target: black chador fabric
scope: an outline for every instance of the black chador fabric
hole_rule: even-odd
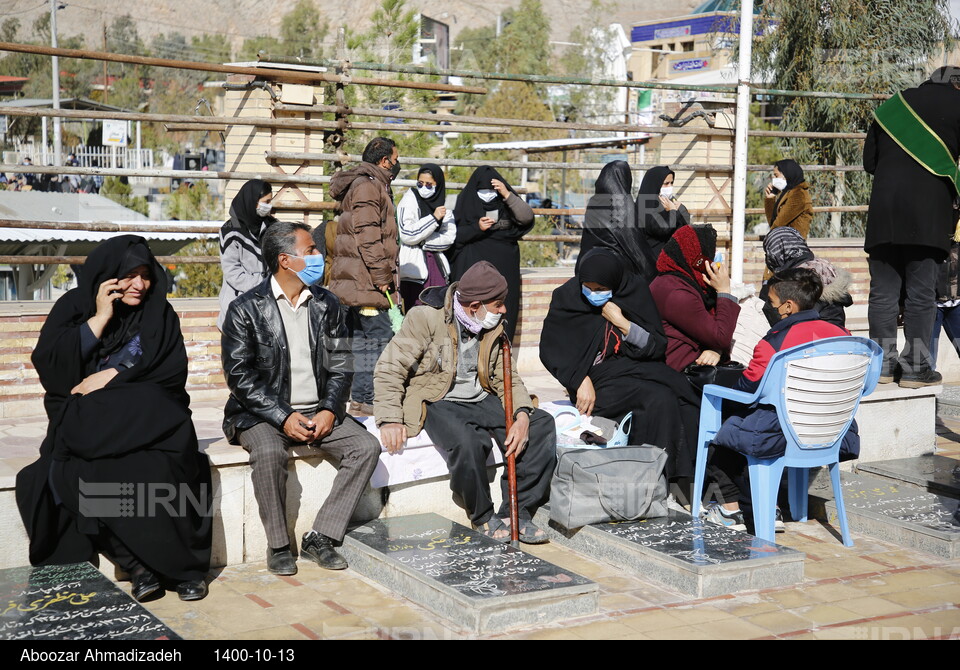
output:
[[[540,344],[540,358],[546,368],[565,388],[573,401],[584,378],[589,376],[596,391],[595,415],[618,420],[632,410],[631,444],[653,444],[668,452],[668,475],[672,478],[692,476],[699,415],[699,399],[683,375],[665,364],[666,341],[660,317],[645,280],[624,268],[617,254],[605,249],[594,249],[584,257],[578,275],[554,291],[548,314],[544,322]],[[620,308],[626,318],[649,333],[649,343],[641,350],[626,342],[602,315],[602,308],[591,305],[582,294],[583,282],[594,282],[613,290],[612,302]]]
[[[605,247],[618,252],[626,262],[628,268],[649,280],[656,275],[655,260],[643,234],[637,224],[634,201],[632,195],[632,175],[629,165],[624,161],[613,161],[602,169],[595,186],[595,195],[591,197],[587,204],[577,266],[579,268],[580,261],[592,248]]]
[[[269,184],[261,180],[255,179],[245,182],[231,203],[229,220],[224,223],[220,232],[220,251],[222,255],[229,244],[236,242],[258,257],[262,257],[261,246],[262,234],[269,225],[277,220],[271,216],[262,217],[257,212],[258,200],[271,190]]]
[[[663,247],[677,229],[690,223],[689,213],[683,205],[671,211],[665,210],[659,199],[660,191],[667,176],[676,174],[666,166],[657,166],[646,172],[641,183],[636,201],[637,221],[654,259],[658,259]],[[653,277],[647,277],[649,282]]]
[[[515,197],[515,191],[494,168],[483,166],[475,170],[457,199],[454,212],[457,231],[455,243],[448,252],[451,264],[451,282],[458,281],[465,271],[479,261],[489,261],[507,279],[509,290],[505,303],[507,310],[505,317],[508,336],[513,339],[520,310],[521,284],[519,239],[533,228],[533,220],[523,226],[519,224],[503,198],[499,195],[487,204],[477,194],[478,190],[492,190],[491,179],[500,180]],[[509,221],[510,225],[497,226],[485,232],[479,229],[479,220],[494,210],[498,211],[499,222]]]
[[[166,298],[166,276],[142,238],[128,235],[110,239],[93,250],[83,267],[79,285],[57,301],[44,324],[32,360],[46,392],[44,401],[49,420],[47,435],[40,448],[40,459],[18,473],[16,492],[18,506],[30,540],[30,561],[34,566],[96,560],[96,537],[107,530],[149,568],[177,582],[202,579],[209,566],[212,520],[208,512],[212,496],[209,462],[199,450],[186,394],[187,358],[178,318]],[[93,371],[95,364],[81,359],[81,327],[96,311],[96,294],[102,281],[123,276],[128,263],[143,259],[151,271],[152,286],[138,309],[138,321],[142,355],[138,363],[119,372],[104,388],[85,395],[71,394],[71,390]],[[121,311],[113,321],[125,319]]]

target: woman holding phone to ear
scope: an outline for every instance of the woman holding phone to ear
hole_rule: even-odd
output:
[[[505,329],[509,338],[513,339],[520,310],[520,253],[518,241],[533,228],[534,214],[529,205],[523,201],[496,170],[487,165],[476,169],[459,195],[455,206],[456,240],[450,251],[451,263],[451,281],[458,281],[464,272],[479,261],[489,261],[506,278],[510,289],[504,302],[507,308]]]
[[[774,166],[771,182],[764,189],[764,202],[767,219],[771,229],[784,226],[788,226],[798,231],[805,240],[808,235],[813,215],[812,200],[809,191],[809,185],[805,180],[804,173],[797,161],[785,159],[777,162]]]
[[[667,243],[657,262],[658,277],[650,284],[650,290],[659,312],[667,339],[666,362],[673,369],[681,371],[690,364],[715,365],[728,359],[740,310],[739,302],[730,292],[730,276],[724,263],[715,264],[717,232],[711,225],[688,226],[679,228]]]

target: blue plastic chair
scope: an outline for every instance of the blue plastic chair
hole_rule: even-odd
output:
[[[843,542],[848,547],[853,545],[848,530],[839,472],[839,449],[857,411],[861,398],[873,392],[879,379],[882,361],[882,350],[876,343],[866,338],[843,336],[825,339],[778,352],[771,359],[757,391],[751,394],[715,385],[705,385],[702,399],[692,514],[699,517],[702,500],[708,447],[721,427],[721,402],[728,400],[747,405],[762,404],[775,407],[787,444],[785,454],[778,458],[761,460],[747,455],[756,537],[774,542],[776,500],[783,469],[788,468],[789,503],[792,516],[796,521],[807,521],[808,468],[829,465]]]

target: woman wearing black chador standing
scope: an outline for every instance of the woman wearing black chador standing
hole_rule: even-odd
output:
[[[457,227],[456,240],[449,254],[451,258],[451,281],[458,281],[464,272],[479,261],[489,261],[507,280],[510,290],[505,301],[507,307],[505,329],[509,337],[513,339],[520,310],[521,285],[519,240],[533,228],[534,213],[497,171],[488,166],[482,166],[473,173],[457,199],[454,214]]]
[[[15,497],[30,541],[29,556],[32,565],[53,565],[97,560],[97,553],[104,553],[132,578],[132,596],[140,602],[160,592],[162,579],[168,581],[183,600],[199,600],[208,593],[204,579],[210,562],[212,489],[208,459],[199,450],[186,392],[187,358],[178,318],[166,298],[167,278],[143,238],[126,234],[104,242],[90,253],[78,276],[79,286],[56,301],[42,329],[32,360],[45,391],[44,402],[50,424],[37,461],[19,472]]]

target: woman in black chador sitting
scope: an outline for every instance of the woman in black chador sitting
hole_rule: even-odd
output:
[[[102,243],[89,256],[79,273],[78,286],[56,301],[43,327],[32,360],[46,392],[44,402],[50,424],[37,461],[21,471],[17,478],[17,503],[30,540],[30,560],[33,566],[95,561],[101,551],[131,576],[133,597],[141,601],[160,591],[162,578],[169,581],[183,600],[199,600],[206,595],[211,542],[211,489],[209,461],[199,450],[186,391],[187,357],[178,317],[166,299],[167,277],[143,238],[125,234]]]
[[[581,413],[617,420],[633,412],[630,445],[652,444],[664,449],[668,454],[667,475],[672,481],[692,477],[699,416],[699,399],[684,376],[666,365],[665,354],[667,342],[656,307],[646,282],[641,276],[628,270],[619,254],[605,248],[594,248],[583,257],[575,277],[554,291],[541,336],[540,358],[547,370],[563,385]]]

